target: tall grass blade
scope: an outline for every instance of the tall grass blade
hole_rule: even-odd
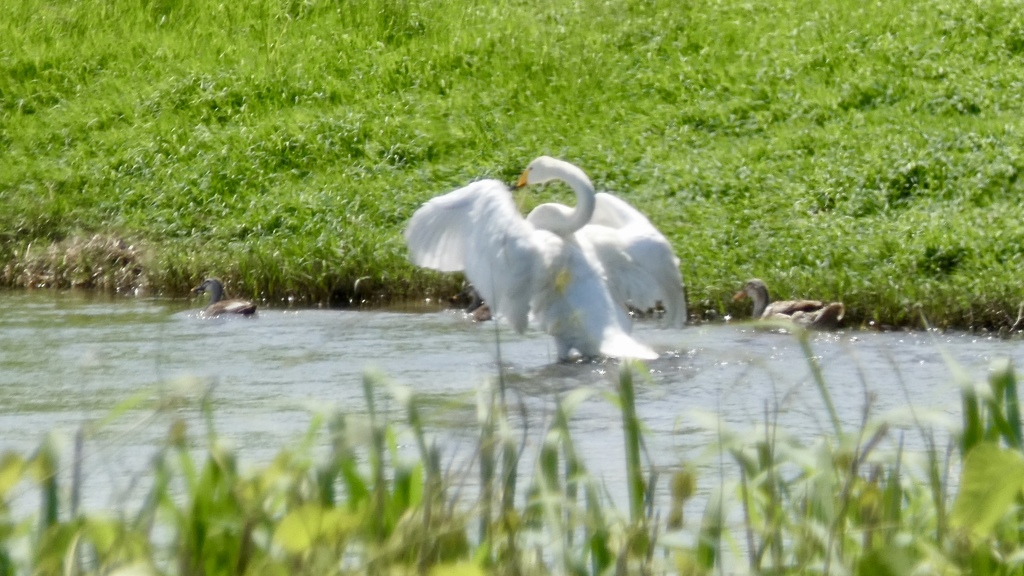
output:
[[[783,563],[783,544],[782,523],[780,518],[783,507],[782,497],[778,483],[779,479],[777,474],[776,451],[779,410],[777,404],[771,414],[773,418],[769,419],[769,409],[767,401],[764,406],[765,418],[765,443],[762,452],[762,467],[766,470],[765,487],[767,497],[765,519],[766,524],[765,531],[774,569],[780,569]]]
[[[74,448],[73,452],[71,484],[70,505],[70,514],[71,518],[77,518],[81,501],[82,471],[82,464],[84,456],[84,426],[79,426],[75,434]]]
[[[644,505],[646,494],[643,472],[641,466],[641,436],[640,425],[636,413],[633,377],[635,366],[634,362],[624,362],[621,367],[619,382],[620,408],[622,414],[623,428],[625,441],[626,475],[630,508],[630,518],[633,525],[639,525],[643,518]]]
[[[609,543],[611,535],[609,527],[605,519],[605,513],[600,503],[596,489],[589,485],[586,489],[587,511],[588,518],[587,527],[587,543],[591,561],[591,569],[593,574],[603,574],[613,565],[615,558]]]
[[[58,524],[60,495],[58,477],[59,468],[57,452],[53,435],[51,433],[41,445],[32,459],[30,464],[41,490],[40,505],[40,533],[44,533],[49,528]]]
[[[760,571],[760,564],[758,551],[755,543],[754,530],[751,516],[752,498],[747,471],[743,466],[739,466],[740,493],[743,516],[744,535],[746,540],[748,568],[755,573]],[[679,506],[679,512],[681,517],[682,508]],[[680,517],[679,526],[682,523]]]
[[[515,500],[518,472],[518,466],[521,452],[520,447],[516,443],[511,433],[508,417],[507,404],[502,400],[499,422],[499,436],[502,442],[502,505],[503,513],[515,509]],[[525,406],[521,400],[518,404],[521,416],[520,420],[523,424],[523,432],[524,442],[528,432],[526,410]]]
[[[904,445],[904,435],[900,433],[897,450],[892,468],[886,478],[886,483],[884,493],[883,516],[883,531],[884,539],[887,543],[896,533],[898,527],[902,525],[903,513],[903,489],[901,485],[901,474]]]
[[[578,495],[578,487],[583,471],[582,465],[578,458],[569,432],[568,421],[562,403],[558,402],[556,408],[556,415],[555,426],[562,440],[563,463],[565,482],[565,501],[571,507],[576,504]],[[567,533],[567,544],[572,548],[574,531],[570,529]],[[572,513],[567,509],[567,515]],[[570,522],[568,516],[565,521]]]
[[[489,386],[478,390],[478,419],[480,423],[479,462],[480,485],[481,489],[480,503],[481,515],[479,521],[479,539],[488,549],[486,555],[487,559],[492,561],[493,531],[493,503],[496,474],[496,461],[495,448],[496,444],[494,416],[497,410],[496,399],[493,388]]]
[[[521,452],[513,440],[510,433],[507,391],[502,353],[500,331],[498,322],[494,322],[494,335],[495,341],[498,383],[500,400],[498,417],[499,427],[499,436],[502,440],[502,507],[503,513],[514,508],[516,485],[518,474],[518,465]],[[524,437],[527,432],[526,425],[525,408],[521,401],[519,406],[524,428]]]
[[[567,535],[568,547],[572,549],[575,530],[572,520],[571,508],[577,503],[579,483],[584,482],[586,513],[584,526],[585,552],[589,553],[592,572],[598,574],[610,565],[613,559],[607,542],[608,530],[599,500],[587,474],[586,466],[576,450],[569,428],[570,414],[578,404],[591,394],[590,390],[582,389],[575,391],[556,403],[554,427],[561,436],[565,475],[565,499],[570,508],[565,520],[569,528]],[[583,562],[574,564],[574,569],[579,570]]]
[[[381,540],[385,538],[391,524],[391,520],[388,516],[389,505],[388,490],[384,471],[385,461],[385,430],[378,422],[375,408],[374,393],[376,378],[366,373],[363,378],[363,387],[370,427],[371,441],[369,456],[373,486],[371,495],[373,511],[371,518],[374,536]]]
[[[158,510],[162,507],[168,509],[175,528],[182,529],[184,522],[183,516],[178,509],[173,506],[170,493],[173,475],[168,462],[168,450],[165,446],[154,459],[152,469],[153,483],[133,522],[134,527],[148,535],[152,533]]]
[[[331,412],[327,418],[327,430],[330,450],[327,457],[317,468],[317,476],[320,500],[321,505],[334,507],[338,505],[338,499],[336,482],[340,475],[341,465],[339,443],[344,441],[341,436],[344,426],[344,418],[339,412]]]
[[[433,497],[444,499],[444,487],[441,477],[439,456],[435,447],[428,447],[424,425],[420,410],[419,401],[414,391],[407,391],[402,393],[402,398],[407,408],[409,426],[415,438],[421,462],[425,468],[426,476],[427,493],[432,497],[427,499],[431,501]]]
[[[962,457],[969,453],[972,448],[983,440],[985,436],[981,407],[975,387],[972,382],[963,382],[961,386],[961,397],[963,428],[960,437],[960,451]]]
[[[798,334],[798,340],[811,370],[812,377],[820,393],[825,404],[837,438],[842,438],[842,426],[826,383],[819,363],[810,346],[810,331],[801,329]]]
[[[1007,358],[993,363],[990,375],[990,384],[993,394],[993,411],[997,417],[996,422],[1000,429],[1002,439],[1010,446],[1018,450],[1024,449],[1022,442],[1022,433],[1020,409],[1015,376],[1011,363]]]
[[[567,542],[569,532],[564,520],[564,508],[566,504],[558,472],[559,450],[561,439],[557,430],[551,429],[547,434],[541,448],[538,462],[537,487],[535,491],[537,502],[548,525],[557,563],[561,565],[563,573],[569,574],[573,572],[572,563]]]
[[[717,563],[723,531],[723,501],[724,495],[720,489],[716,488],[710,496],[703,516],[700,530],[698,534],[696,554],[697,565],[705,572],[710,572]]]

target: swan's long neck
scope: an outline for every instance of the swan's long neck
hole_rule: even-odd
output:
[[[543,204],[534,209],[526,219],[539,228],[552,232],[565,237],[570,236],[590,222],[596,207],[596,198],[594,188],[588,176],[579,168],[571,163],[545,156],[534,160],[516,183],[517,188],[529,184],[540,184],[553,180],[562,180],[575,192],[577,199],[576,206],[572,208],[556,203]]]
[[[593,185],[588,177],[579,169],[573,167],[566,171],[562,178],[572,189],[576,194],[577,202],[575,207],[570,214],[565,224],[567,233],[572,234],[587,224],[592,218],[596,205],[596,199]]]
[[[571,164],[559,160],[536,168],[533,183],[541,183],[553,180],[562,180],[575,192],[577,199],[576,206],[572,208],[556,203],[541,204],[530,213],[528,220],[536,226],[565,237],[570,236],[591,221],[596,205],[596,198],[592,183],[583,171]]]

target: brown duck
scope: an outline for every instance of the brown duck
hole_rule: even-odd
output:
[[[193,295],[205,292],[210,294],[209,304],[202,310],[201,314],[206,317],[210,317],[225,314],[233,314],[251,316],[256,312],[256,306],[252,301],[241,299],[222,299],[224,294],[223,285],[218,278],[209,278],[192,290]]]
[[[461,309],[476,322],[483,322],[492,320],[492,315],[489,307],[472,285],[467,282],[459,293],[449,298],[449,303],[453,306]]]
[[[835,329],[844,316],[845,310],[843,303],[825,303],[815,300],[795,300],[771,302],[766,284],[761,279],[752,279],[747,281],[742,290],[735,294],[733,300],[738,301],[748,297],[752,299],[754,303],[752,318],[762,320],[787,320],[807,328],[816,329]]]

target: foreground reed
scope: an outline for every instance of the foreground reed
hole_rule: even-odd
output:
[[[1008,362],[994,364],[988,383],[963,382],[963,428],[953,433],[949,446],[939,446],[935,432],[920,423],[901,431],[874,417],[869,396],[856,429],[847,429],[833,413],[833,430],[814,439],[796,438],[776,428],[771,405],[756,435],[734,433],[714,423],[717,444],[709,449],[731,464],[698,473],[692,462],[654,463],[644,448],[644,428],[633,397],[644,372],[631,362],[621,364],[617,390],[608,396],[621,410],[629,510],[619,512],[600,480],[591,475],[572,435],[573,410],[595,390],[576,390],[556,400],[552,419],[544,430],[532,431],[500,379],[479,388],[477,399],[479,435],[470,463],[445,469],[446,448],[432,439],[424,423],[428,406],[412,392],[369,374],[363,380],[367,412],[355,416],[327,411],[314,414],[306,436],[263,465],[242,471],[235,451],[216,434],[208,394],[199,401],[200,431],[192,430],[185,419],[175,418],[148,471],[149,493],[139,504],[108,512],[82,511],[78,495],[80,454],[103,420],[81,429],[68,474],[61,474],[60,453],[47,441],[32,455],[7,453],[0,460],[0,575],[27,573],[54,574],[710,574],[714,573],[797,574],[1021,573],[1024,554],[1021,507],[1024,478],[1021,419],[1015,374]],[[20,517],[12,510],[12,497],[38,489],[42,506],[38,517]],[[799,334],[825,406],[831,406],[830,394],[805,335]],[[377,395],[383,387],[402,405],[402,422],[379,410]],[[907,434],[920,434],[927,449],[915,455],[905,448]],[[659,504],[655,488],[667,469],[669,502]],[[113,409],[111,419],[141,405],[141,395]],[[702,510],[699,523],[683,515],[686,506]],[[536,457],[526,461],[528,442],[537,445]],[[950,482],[947,470],[960,468],[959,482]],[[478,481],[467,484],[470,468]]]

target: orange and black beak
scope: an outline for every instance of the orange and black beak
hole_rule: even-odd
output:
[[[526,170],[524,170],[516,182],[514,188],[516,189],[520,189],[528,185],[527,179],[529,173],[529,169]]]

